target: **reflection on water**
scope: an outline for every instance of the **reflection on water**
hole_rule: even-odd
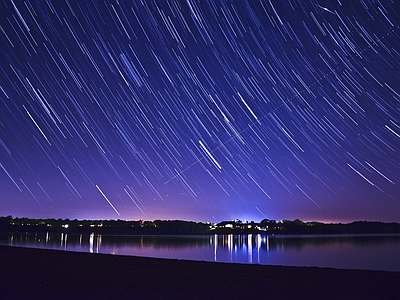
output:
[[[82,252],[169,258],[241,263],[301,266],[312,266],[357,269],[386,270],[400,272],[400,261],[397,256],[400,251],[400,235],[317,235],[273,236],[257,234],[237,235],[173,236],[109,236],[96,234],[84,235],[45,233],[14,233],[10,234],[0,234],[0,244],[18,246],[64,250]]]

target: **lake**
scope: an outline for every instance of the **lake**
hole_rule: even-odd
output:
[[[84,252],[164,258],[196,260],[236,263],[295,266],[312,266],[351,269],[383,270],[400,272],[400,235],[272,235],[258,234],[236,235],[172,236],[112,236],[91,234],[87,235],[75,235],[60,233],[14,233],[0,234],[0,244],[5,245]]]

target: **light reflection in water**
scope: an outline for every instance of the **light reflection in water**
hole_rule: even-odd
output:
[[[249,263],[253,263],[253,258],[252,253],[253,249],[252,244],[252,234],[249,234],[247,237],[247,241],[248,247],[247,245],[248,251],[248,261]]]
[[[260,234],[258,234],[257,237],[257,262],[260,263],[260,251],[261,247],[262,239]]]
[[[91,233],[89,236],[89,252],[92,253],[101,253],[101,250],[100,250],[102,242],[102,235],[99,234],[95,235],[95,233]],[[79,243],[82,247],[82,240],[83,238],[81,234],[79,237]],[[113,252],[109,253],[112,254],[116,254]]]
[[[91,233],[89,239],[89,252],[92,253],[93,253],[93,247],[94,237],[94,233]]]
[[[218,235],[215,234],[213,237],[214,237],[214,260],[216,263],[217,259],[217,255],[218,239]],[[211,247],[212,245],[212,240],[210,239]]]
[[[68,234],[61,233],[60,242],[61,249],[62,248],[64,248],[65,251],[67,248],[67,244]],[[47,240],[46,238],[46,242],[47,244]]]
[[[213,247],[213,260],[218,262],[218,249],[222,254],[227,251],[229,254],[229,261],[235,262],[238,256],[246,255],[247,259],[246,263],[261,263],[261,255],[262,245],[265,244],[265,235],[263,238],[261,234],[254,235],[250,234],[246,235],[237,235],[230,234],[226,235],[213,235],[212,239],[210,236],[209,244]],[[255,253],[256,255],[256,261],[255,258]]]
[[[96,248],[96,253],[99,253],[102,242],[102,235],[99,235],[98,233],[97,237]]]
[[[0,244],[7,245],[54,249],[84,252],[157,257],[225,262],[250,263],[280,265],[312,266],[396,271],[400,272],[400,261],[397,256],[400,251],[400,235],[360,236],[352,236],[346,235],[340,236],[271,236],[263,234],[236,235],[230,234],[224,235],[196,236],[107,236],[93,233],[76,235],[63,233],[59,234],[48,233],[24,233],[0,234]]]

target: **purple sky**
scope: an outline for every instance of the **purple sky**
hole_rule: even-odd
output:
[[[394,1],[127,1],[7,1],[0,2],[0,214],[17,217],[91,219],[178,219],[203,221],[281,219],[294,219],[342,222],[357,220],[400,221],[400,1]]]

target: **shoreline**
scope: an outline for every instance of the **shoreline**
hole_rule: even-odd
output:
[[[10,246],[0,246],[0,299],[229,299],[385,299],[397,299],[400,292],[400,272],[357,270],[308,267],[296,267],[209,262],[141,257],[77,252]]]

